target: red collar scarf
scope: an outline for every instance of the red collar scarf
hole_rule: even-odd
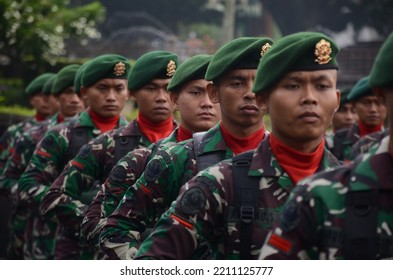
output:
[[[57,122],[60,123],[64,122],[65,119],[63,115],[59,113],[57,118]]]
[[[137,122],[141,133],[147,137],[151,143],[155,143],[158,140],[167,137],[173,130],[174,129],[173,120],[172,116],[166,120],[162,122],[158,123],[154,123],[149,120],[146,116],[139,112],[137,119]]]
[[[220,126],[221,132],[224,140],[228,148],[236,155],[243,152],[257,148],[257,147],[263,139],[264,137],[265,128],[264,127],[245,138],[240,138],[232,134],[223,126],[222,122],[221,121]]]
[[[383,128],[383,123],[380,124],[375,126],[370,127],[365,125],[362,121],[359,120],[358,122],[359,130],[360,137],[362,137],[366,135],[370,134],[374,132],[381,131]]]
[[[179,128],[177,132],[176,141],[179,142],[189,139],[193,138],[192,137],[192,132],[191,132],[183,127],[184,126],[179,126]]]
[[[323,157],[324,151],[324,147],[325,143],[324,138],[322,141],[314,152],[310,153],[306,153],[300,152],[289,147],[280,142],[280,141],[271,134],[270,135],[269,144],[270,144],[272,151],[274,155],[277,159],[281,167],[287,172],[294,184],[296,184],[302,179],[315,173],[317,170]]]
[[[37,112],[36,111],[35,117],[34,115],[35,120],[39,122],[44,121],[47,117]]]
[[[120,115],[115,116],[110,118],[105,118],[97,114],[90,109],[89,108],[88,113],[94,124],[102,133],[104,133],[117,127],[118,122],[120,117]]]

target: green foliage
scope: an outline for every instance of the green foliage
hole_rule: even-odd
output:
[[[29,102],[24,93],[24,91],[23,84],[21,79],[0,79],[0,106],[10,106],[14,104],[20,104],[18,105],[23,106],[27,107],[30,106]]]
[[[43,59],[50,63],[54,56],[64,55],[65,40],[71,38],[78,40],[82,43],[88,38],[96,38],[100,35],[95,26],[97,22],[104,19],[105,10],[99,2],[94,2],[83,6],[79,6],[70,8],[68,0],[46,0],[36,1],[22,0],[18,1],[12,0],[0,0],[0,40],[0,53],[4,54],[10,57],[12,63],[24,62]]]
[[[15,115],[26,116],[27,117],[32,116],[35,114],[35,110],[33,109],[28,109],[28,108],[15,105],[13,106],[0,106],[0,113],[5,114],[10,114]]]

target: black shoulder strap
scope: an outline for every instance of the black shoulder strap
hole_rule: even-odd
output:
[[[123,157],[129,152],[135,149],[140,139],[140,136],[130,135],[126,136],[116,136],[114,137],[115,141],[114,160],[114,164],[115,164]]]
[[[345,130],[340,130],[335,133],[333,141],[333,150],[332,152],[337,159],[341,161],[344,160],[344,147],[343,143],[345,139],[345,137],[348,131],[347,129],[343,129]]]
[[[253,151],[249,151],[238,155],[233,158],[232,177],[233,175],[233,187],[235,199],[235,205],[239,215],[241,223],[240,230],[240,259],[251,259],[251,248],[253,220],[256,218],[256,211],[258,208],[258,200],[259,186],[258,188],[259,177],[251,177],[247,175],[252,161]]]
[[[66,161],[67,162],[76,156],[82,146],[88,143],[90,139],[89,140],[88,132],[89,128],[87,127],[74,127],[75,123],[75,120],[71,120],[69,123],[70,129],[70,139],[67,158]]]
[[[343,254],[346,259],[354,260],[359,259],[375,259],[379,250],[377,235],[377,221],[378,203],[379,195],[377,190],[372,190],[368,191],[350,191],[347,193],[346,204],[346,224],[344,228],[344,243]]]
[[[194,155],[196,162],[197,166],[197,170],[200,171],[205,169],[221,161],[222,161],[222,156],[220,152],[218,151],[211,152],[207,153],[203,153],[203,138],[206,132],[198,132],[193,134],[193,139]]]

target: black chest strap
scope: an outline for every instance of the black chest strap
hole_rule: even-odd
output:
[[[251,177],[247,175],[252,161],[253,151],[249,151],[238,155],[233,158],[233,167],[232,171],[233,177],[233,187],[235,199],[235,207],[237,210],[241,222],[240,227],[240,259],[251,259],[251,247],[253,226],[253,222],[256,216],[256,212],[259,208],[258,193],[259,195],[259,177]]]
[[[82,127],[74,127],[74,125],[75,121],[70,121],[70,139],[67,157],[65,162],[67,162],[75,157],[78,153],[82,146],[88,143],[91,139],[88,134],[90,128],[81,126]]]
[[[194,157],[196,161],[197,169],[199,171],[203,170],[221,161],[222,161],[222,152],[220,151],[214,151],[207,153],[203,153],[204,142],[203,139],[205,132],[198,132],[193,134]]]
[[[137,146],[139,142],[140,138],[140,136],[131,135],[127,135],[125,136],[115,136],[114,138],[115,142],[114,157],[114,165],[129,152],[135,149]]]

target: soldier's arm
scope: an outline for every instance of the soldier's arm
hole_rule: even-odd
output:
[[[148,163],[145,170],[139,179],[126,191],[125,195],[115,211],[109,216],[101,234],[100,239],[101,248],[112,258],[130,258],[131,252],[135,249],[128,249],[139,246],[140,236],[148,227],[152,227],[161,214],[168,208],[172,200],[168,200],[172,191],[177,188],[176,196],[181,185],[181,181],[188,158],[180,156],[172,151],[174,146],[169,146],[159,150],[155,156]]]
[[[49,130],[38,144],[26,169],[25,172],[18,181],[18,193],[19,203],[25,206],[38,211],[38,208],[42,198],[45,194],[51,184],[59,174],[63,165],[64,158],[67,152],[68,142],[64,137],[61,128],[57,127],[56,129]]]
[[[99,234],[108,216],[113,213],[128,188],[134,184],[137,178],[139,178],[145,168],[148,159],[151,153],[151,149],[147,148],[141,148],[130,152],[119,161],[112,170],[107,179],[101,187],[96,196],[88,207],[81,225],[81,232],[86,240],[95,242],[93,243],[98,245],[98,240]]]
[[[223,216],[227,202],[222,186],[218,183],[221,174],[219,165],[207,169],[196,176],[184,185],[181,190],[177,200],[173,202],[171,208],[161,216],[153,231],[145,241],[141,245],[136,255],[136,259],[193,259],[199,247],[206,241],[212,244],[224,235]]]
[[[83,146],[75,157],[68,163],[59,176],[53,183],[46,194],[43,198],[40,207],[41,214],[48,218],[56,221],[64,226],[72,229],[78,231],[87,208],[96,194],[101,184],[99,176],[102,172],[103,162],[101,158],[106,155],[108,142],[106,135],[101,135]]]

